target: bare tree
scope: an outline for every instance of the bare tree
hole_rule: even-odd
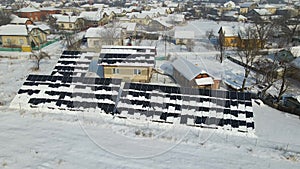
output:
[[[260,93],[260,97],[264,98],[266,95],[267,90],[274,85],[274,83],[278,80],[277,73],[278,75],[277,71],[279,67],[279,66],[275,59],[271,60],[267,59],[260,59],[257,61],[255,61],[255,65],[257,77],[255,78],[258,80],[257,84],[262,84],[263,86],[263,87]]]
[[[35,59],[36,63],[36,68],[35,66],[34,70],[39,70],[40,68],[40,64],[41,60],[45,59],[46,58],[50,59],[50,56],[48,55],[49,54],[43,51],[39,51],[37,52],[33,52],[30,56],[30,57]]]
[[[219,57],[220,63],[222,63],[224,59],[224,57],[225,45],[224,47],[225,40],[223,36],[219,36],[217,48],[218,48],[220,52],[220,56]]]
[[[56,24],[57,19],[51,16],[49,16],[47,22],[50,28],[51,28],[51,32],[56,32],[58,28],[57,22]]]
[[[10,23],[12,19],[11,18],[11,14],[6,12],[0,11],[0,27],[2,25],[6,25]]]
[[[114,22],[113,21],[112,25],[109,26],[104,28],[104,30],[101,30],[100,35],[103,43],[107,45],[114,45],[115,43],[116,42],[121,40],[122,38],[122,34],[121,30],[120,25],[119,25]]]
[[[249,27],[248,27],[238,33],[243,37],[243,45],[237,49],[237,53],[244,68],[244,76],[242,84],[241,90],[244,91],[247,80],[251,71],[251,69],[253,65],[258,54],[258,42],[257,35],[256,31],[252,29]]]
[[[195,44],[193,40],[188,40],[185,45],[187,49],[189,52],[193,51],[193,50],[195,46]]]
[[[263,49],[265,45],[266,42],[273,33],[274,31],[274,23],[265,21],[262,20],[257,18],[253,18],[254,26],[255,29],[257,33],[257,37],[259,38],[260,42],[260,48]]]
[[[275,27],[279,30],[281,30],[283,34],[282,39],[283,37],[283,42],[287,42],[284,45],[288,46],[292,41],[292,39],[296,34],[297,36],[297,29],[299,29],[300,25],[300,14],[294,17],[290,14],[285,14],[287,15],[284,15],[275,20],[274,19]]]
[[[281,82],[280,88],[278,94],[277,98],[277,102],[279,102],[281,99],[283,95],[287,90],[288,89],[287,76],[288,69],[289,65],[286,63],[282,63],[281,65],[282,69]]]
[[[75,41],[75,37],[74,33],[69,32],[65,31],[61,31],[59,32],[61,39],[62,37],[62,43],[66,45],[67,48],[71,48],[75,43],[76,39]]]

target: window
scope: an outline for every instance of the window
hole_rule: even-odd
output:
[[[72,24],[69,24],[69,27],[72,28]]]
[[[136,75],[140,75],[141,74],[141,70],[139,69],[134,69],[134,74]]]
[[[11,39],[7,39],[7,43],[9,44],[13,43],[11,41]]]
[[[20,45],[23,45],[24,44],[24,40],[22,39],[19,40]]]
[[[100,44],[99,40],[95,40],[94,42],[94,46],[99,46]]]
[[[119,69],[117,68],[113,68],[113,74],[119,74]]]
[[[237,43],[236,39],[232,39],[231,42],[232,44],[236,44]]]

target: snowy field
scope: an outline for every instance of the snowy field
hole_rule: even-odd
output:
[[[69,114],[16,110],[8,109],[9,104],[16,94],[26,77],[29,73],[42,74],[49,74],[53,68],[62,50],[62,45],[58,41],[43,50],[50,52],[51,60],[41,60],[41,71],[33,72],[34,61],[28,58],[26,54],[16,53],[0,53],[0,55],[25,55],[18,59],[0,58],[0,106],[0,168],[21,168],[28,169],[35,168],[39,169],[60,168],[138,168],[223,168],[227,169],[238,168],[285,168],[296,169],[300,168],[300,118],[284,113],[263,105],[254,104],[255,135],[237,135],[227,131],[222,131],[192,127],[180,127],[175,125],[155,124],[131,120],[125,121],[100,114],[96,115],[82,114]],[[198,61],[200,66],[203,61],[213,66],[216,50],[209,44],[199,41],[195,51],[202,61],[197,58],[190,58],[193,62]],[[216,22],[206,21],[195,21],[194,25],[203,33],[198,34],[201,39],[204,35],[206,30],[210,30]],[[241,68],[226,61],[224,65],[215,64],[216,69],[232,70],[240,74]],[[168,53],[175,53],[183,57],[186,52],[183,48],[168,43]],[[164,55],[164,42],[157,41],[158,55]],[[161,82],[165,77],[158,77],[156,82]],[[190,29],[194,26],[187,26],[179,29]],[[207,67],[204,69],[210,72],[215,70]],[[152,43],[144,40],[143,45]],[[165,62],[159,61],[157,67]],[[186,54],[188,58],[194,54]],[[172,83],[169,79],[165,83]]]

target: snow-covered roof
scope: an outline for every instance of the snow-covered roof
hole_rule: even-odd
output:
[[[253,11],[254,11],[261,16],[270,15],[272,14],[266,9],[253,9]]]
[[[241,3],[239,6],[242,8],[247,8],[252,7],[250,6],[257,3],[251,2],[243,2],[245,3]]]
[[[88,29],[87,30],[85,36],[87,38],[98,38],[102,37],[105,32],[109,31],[113,31],[115,32],[114,34],[114,38],[118,37],[119,38],[120,38],[122,29],[120,28],[112,28],[96,27],[92,27]]]
[[[233,1],[229,1],[225,3],[224,2],[224,7],[228,7],[235,8],[236,6],[234,2]]]
[[[143,13],[137,12],[133,12],[131,13],[127,13],[126,16],[131,19],[132,18],[136,18],[143,19],[147,17],[150,17],[149,13]]]
[[[190,81],[192,80],[201,73],[204,72],[201,69],[192,63],[185,59],[180,57],[181,58],[177,58],[174,62],[173,60],[172,66],[188,80]]]
[[[101,12],[99,11],[84,11],[80,13],[80,17],[81,17],[87,20],[94,21],[100,21],[102,18]]]
[[[38,28],[44,31],[50,30],[50,27],[48,25],[44,24],[35,25],[38,27]]]
[[[257,7],[262,8],[266,8],[264,9],[272,8],[276,8],[276,6],[275,5],[267,4],[259,4],[259,6]]]
[[[56,14],[51,15],[58,20],[56,21],[59,22],[63,22],[72,23],[76,22],[77,19],[81,17],[77,16],[72,16],[68,15]]]
[[[195,79],[196,84],[201,86],[202,85],[210,85],[214,84],[214,82],[212,78],[213,77],[207,77],[205,78],[201,78]]]
[[[22,8],[17,11],[18,12],[37,12],[41,11],[35,8],[27,7],[26,8]]]
[[[154,18],[152,19],[158,22],[164,26],[168,28],[171,28],[173,25],[168,22],[170,19],[169,17],[157,17],[159,18]]]
[[[195,35],[194,31],[187,31],[175,30],[175,36],[174,34],[175,39],[195,39]]]
[[[121,23],[120,25],[121,27],[126,29],[126,30],[130,32],[134,32],[136,29],[137,23],[125,22],[126,23]]]
[[[291,62],[293,66],[294,66],[299,69],[300,69],[300,57],[299,57],[295,59]]]
[[[238,36],[238,32],[239,32],[237,28],[234,26],[235,27],[229,26],[222,26],[220,29],[224,35],[225,36]]]
[[[31,19],[27,18],[23,18],[17,17],[13,17],[11,21],[12,24],[24,24],[29,20]]]
[[[0,35],[4,35],[17,36],[27,36],[28,34],[28,32],[26,28],[26,25],[16,25],[11,24],[7,25],[4,25],[0,27]]]
[[[60,9],[59,8],[51,7],[44,7],[39,9],[42,11],[59,11]]]
[[[294,57],[300,57],[300,46],[293,46],[295,47],[291,47],[290,50],[290,51]]]

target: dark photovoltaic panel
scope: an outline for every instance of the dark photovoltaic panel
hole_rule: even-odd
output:
[[[21,99],[19,103],[28,103],[29,107],[34,108],[43,108],[63,110],[78,110],[83,111],[87,109],[92,109],[96,112],[101,112],[108,113],[121,118],[131,118],[156,122],[186,125],[213,128],[219,128],[243,132],[249,132],[254,130],[254,125],[252,103],[250,93],[217,90],[199,89],[173,86],[136,83],[125,83],[121,91],[121,79],[97,78],[85,77],[92,56],[83,56],[81,52],[75,51],[64,51],[60,58],[51,75],[29,75],[20,90],[18,91],[18,95],[26,96],[29,99],[25,102]],[[141,56],[122,54],[106,54],[101,56],[102,61],[116,63],[125,59],[129,62]],[[146,59],[151,57],[142,56]]]
[[[200,89],[190,88],[183,88],[174,86],[156,85],[137,83],[125,83],[120,99],[121,104],[117,105],[117,112],[123,112],[125,107],[130,107],[131,111],[137,112],[150,110],[154,110],[157,112],[149,120],[157,122],[162,122],[184,124],[212,128],[222,128],[230,130],[236,130],[242,132],[248,132],[255,128],[252,127],[253,117],[253,112],[246,109],[252,107],[251,96],[249,93],[233,92],[217,90]],[[142,115],[144,113],[136,113]],[[130,118],[134,118],[131,115]]]
[[[90,78],[80,77],[59,76],[43,75],[29,75],[21,88],[18,92],[18,95],[26,95],[28,98],[28,103],[31,108],[42,107],[50,109],[69,110],[100,109],[104,112],[113,114],[115,109],[117,98],[121,84],[121,79]]]

